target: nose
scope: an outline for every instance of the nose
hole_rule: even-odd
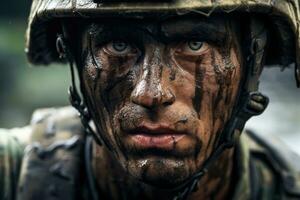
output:
[[[168,79],[164,81],[163,71],[166,66],[163,61],[163,48],[158,45],[153,49],[151,46],[145,55],[141,69],[143,74],[138,81],[136,86],[133,91],[131,97],[132,102],[136,104],[140,105],[149,109],[152,109],[162,105],[166,106],[172,104],[175,100],[175,96],[168,84],[169,84]]]
[[[161,106],[167,106],[172,104],[175,100],[175,96],[172,91],[171,89],[165,88],[159,83],[150,80],[149,82],[146,80],[141,80],[137,85],[132,94],[131,97],[132,102],[139,105],[149,109],[153,109],[158,107]]]

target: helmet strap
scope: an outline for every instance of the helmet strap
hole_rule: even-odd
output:
[[[235,137],[234,135],[236,131],[240,134],[242,131],[246,122],[253,116],[256,116],[262,114],[268,105],[269,101],[269,98],[258,91],[259,79],[262,70],[264,65],[264,53],[267,43],[267,31],[264,23],[256,18],[252,17],[250,18],[248,35],[249,35],[248,41],[249,45],[245,52],[247,56],[244,64],[246,75],[244,84],[241,86],[240,91],[236,105],[232,115],[232,117],[224,131],[223,141],[227,141],[234,144]]]
[[[67,31],[65,30],[65,26],[62,26],[63,32],[63,34],[59,34],[57,37],[56,44],[57,51],[60,59],[66,59],[69,63],[71,75],[71,86],[70,86],[68,91],[69,95],[69,100],[71,104],[79,113],[80,118],[86,134],[88,135],[92,135],[95,140],[97,144],[102,145],[102,138],[97,135],[93,129],[90,124],[91,119],[92,120],[87,107],[81,96],[79,94],[76,84],[75,77],[74,60],[68,44],[66,38],[68,38],[67,35]]]

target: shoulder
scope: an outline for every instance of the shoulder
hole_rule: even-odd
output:
[[[32,152],[47,153],[53,150],[53,154],[57,150],[61,156],[63,153],[62,149],[65,147],[73,147],[72,145],[81,141],[81,136],[83,131],[77,111],[71,107],[63,107],[61,108],[48,108],[36,110],[33,114],[30,125],[22,128],[6,129],[0,129],[0,199],[14,200],[17,192],[17,189],[20,182],[24,181],[31,185],[27,181],[29,180],[28,175],[30,176],[32,171],[29,167],[33,165],[36,170],[41,170],[37,168],[37,162]],[[54,159],[48,159],[47,162],[51,162]],[[63,154],[69,156],[68,152]],[[41,162],[41,164],[46,162]]]
[[[57,140],[69,138],[75,134],[82,131],[82,127],[78,113],[73,107],[68,106],[68,107],[53,108],[49,108],[39,109],[34,112],[31,121],[32,132],[30,138],[30,143],[38,142],[42,143],[47,141],[50,142]]]
[[[26,127],[22,128],[18,128],[7,130],[9,129],[0,129],[0,190],[3,190],[0,193],[0,199],[14,199],[15,191],[15,186],[18,180],[21,163],[25,146],[30,135],[31,129],[30,127]]]
[[[18,184],[18,199],[46,199],[53,199],[59,196],[62,199],[75,199],[81,186],[83,170],[84,147],[85,141],[85,134],[79,118],[78,113],[73,107],[65,107],[63,108],[58,108],[42,109],[35,111],[31,122],[32,132],[29,144],[26,146]]]
[[[251,131],[246,131],[245,134],[246,135],[245,139],[249,145],[250,157],[250,166],[252,162],[254,170],[252,170],[253,175],[256,168],[256,174],[257,178],[264,186],[261,188],[262,192],[276,194],[281,199],[300,199],[300,156],[288,148],[289,147],[274,136],[267,135],[257,134]]]

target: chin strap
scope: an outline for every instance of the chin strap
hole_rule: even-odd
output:
[[[92,135],[95,140],[97,144],[102,145],[102,140],[101,136],[98,136],[90,125],[91,117],[88,110],[86,105],[79,94],[78,90],[76,86],[75,76],[75,72],[73,59],[74,60],[71,52],[69,47],[66,42],[65,38],[67,38],[67,33],[62,25],[63,29],[63,35],[61,34],[60,33],[57,37],[56,44],[56,48],[60,59],[63,59],[68,61],[70,66],[71,78],[71,85],[68,92],[69,94],[69,100],[71,104],[79,113],[81,120],[83,126],[87,135]]]
[[[246,70],[247,76],[245,77],[246,81],[240,91],[239,97],[231,118],[225,127],[218,144],[217,148],[213,151],[211,155],[204,163],[201,170],[194,175],[185,182],[174,189],[177,193],[172,200],[185,200],[191,193],[197,189],[198,183],[208,170],[214,161],[218,159],[225,149],[233,147],[237,138],[241,133],[247,120],[248,120],[253,116],[260,115],[266,108],[269,102],[268,97],[258,92],[259,77],[263,67],[264,61],[264,51],[267,41],[267,34],[266,29],[263,23],[258,20],[260,19],[250,18],[250,47],[246,55],[249,55],[246,60],[245,66],[250,67]]]

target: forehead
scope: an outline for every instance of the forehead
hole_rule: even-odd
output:
[[[174,17],[166,19],[161,20],[155,19],[105,19],[94,21],[87,23],[84,30],[87,32],[101,33],[102,32],[116,32],[120,33],[129,31],[133,33],[135,31],[148,33],[153,36],[168,37],[181,37],[185,35],[201,33],[202,34],[208,34],[212,36],[218,36],[227,34],[230,28],[233,21],[230,17],[217,17],[219,16],[211,17],[199,17],[201,16],[194,17],[190,16],[186,17]]]

